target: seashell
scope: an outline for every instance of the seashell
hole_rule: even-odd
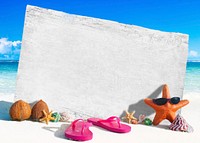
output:
[[[22,100],[19,100],[15,102],[11,107],[9,113],[12,120],[16,120],[20,121],[25,120],[30,118],[31,114],[31,106],[27,103]]]
[[[52,117],[55,119],[50,121],[55,122],[61,121],[60,120],[61,116],[58,112],[54,112],[53,114],[52,112]]]
[[[136,120],[131,120],[131,123],[134,124],[138,124],[138,121]]]
[[[193,132],[193,130],[192,126],[189,125],[183,117],[182,117],[179,113],[169,127],[170,130],[177,131],[189,132]]]
[[[31,116],[32,119],[37,121],[42,118],[44,117],[43,109],[48,115],[49,113],[49,109],[47,104],[42,100],[39,101],[34,105],[32,109]]]
[[[152,120],[148,118],[145,118],[143,121],[144,124],[149,126],[152,125]]]
[[[63,113],[60,113],[61,118],[60,119],[61,122],[64,122],[69,121],[70,117],[66,112],[61,112]]]
[[[187,132],[190,133],[192,133],[194,130],[192,126],[188,124],[188,128]]]
[[[146,116],[147,115],[141,114],[139,115],[139,119],[138,123],[142,123],[144,120]]]

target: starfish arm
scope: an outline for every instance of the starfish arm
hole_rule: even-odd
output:
[[[43,122],[46,118],[47,117],[44,117],[38,120],[41,122]]]
[[[155,104],[154,104],[152,99],[148,98],[144,99],[144,102],[148,105],[152,107],[153,109],[157,109],[155,108],[159,107]]]
[[[49,117],[51,118],[49,119],[54,121],[56,119],[53,117]]]
[[[163,87],[162,94],[162,98],[170,98],[170,94],[168,85],[166,83]]]
[[[133,116],[135,113],[135,111],[133,111],[130,116]]]
[[[172,123],[176,117],[176,116],[175,112],[171,112],[167,115],[166,119],[170,121]]]
[[[167,117],[165,116],[167,115],[163,114],[156,113],[156,114],[153,121],[153,125],[157,125]]]
[[[137,118],[133,117],[132,116],[132,120],[137,120]]]
[[[187,100],[181,100],[177,105],[176,103],[173,107],[173,110],[176,111],[182,107],[188,104],[190,102]]]
[[[47,114],[45,110],[41,111],[43,112],[44,116],[47,116]]]
[[[130,118],[131,116],[131,120],[136,120],[138,119],[134,117],[135,111],[135,110],[131,113]]]
[[[46,119],[45,122],[48,126],[48,119]]]

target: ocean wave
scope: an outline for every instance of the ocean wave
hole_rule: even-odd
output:
[[[186,62],[200,62],[200,60],[189,60]]]
[[[188,92],[184,92],[183,97],[186,96],[190,96],[188,97],[195,96],[200,97],[200,92],[194,91],[196,92],[192,91],[186,91]]]
[[[13,102],[14,100],[14,98],[15,94],[13,93],[0,93],[0,101],[6,101]]]
[[[17,62],[18,63],[20,61],[16,60],[0,60],[0,63],[16,63]]]

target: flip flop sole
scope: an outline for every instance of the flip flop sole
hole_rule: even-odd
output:
[[[131,127],[125,124],[120,123],[120,128],[118,124],[113,124],[110,120],[106,121],[108,120],[103,120],[104,121],[106,122],[99,122],[102,121],[102,119],[96,118],[90,118],[86,121],[93,123],[92,124],[100,127],[113,132],[120,133],[127,133],[131,131]]]
[[[89,135],[85,136],[81,135],[83,136],[72,135],[74,134],[69,134],[65,133],[65,137],[72,140],[79,141],[84,141],[91,140],[93,136],[92,137],[92,132],[91,135],[87,136]]]
[[[85,126],[85,124],[89,124],[89,123],[84,121],[80,122],[76,122],[78,121],[74,122],[65,130],[65,137],[72,140],[79,141],[84,141],[91,140],[93,137],[93,133],[89,130],[89,126]]]

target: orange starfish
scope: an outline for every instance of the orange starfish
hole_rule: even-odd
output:
[[[182,100],[177,104],[172,104],[169,102],[165,103],[167,104],[161,105],[156,105],[153,101],[152,99],[147,98],[143,100],[145,101],[144,102],[148,105],[150,106],[155,110],[156,114],[153,121],[153,125],[157,125],[162,121],[165,119],[169,120],[172,123],[176,116],[176,111],[182,107],[188,104],[190,102],[187,100]],[[163,85],[162,98],[166,98],[169,99],[170,97],[169,89],[167,85],[165,83],[164,87]]]
[[[42,122],[45,121],[47,125],[50,120],[55,120],[54,116],[53,118],[52,115],[52,110],[50,113],[46,113],[46,111],[44,110],[42,111],[44,115],[45,116],[38,121]]]

